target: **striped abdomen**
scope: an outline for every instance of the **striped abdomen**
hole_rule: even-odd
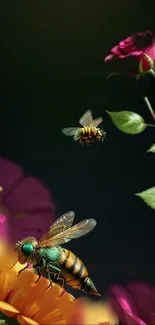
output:
[[[81,132],[84,138],[91,138],[95,136],[97,132],[97,129],[95,128],[89,127],[85,127],[81,129]]]
[[[92,281],[88,276],[88,272],[85,266],[81,260],[74,254],[70,251],[65,249],[63,249],[64,255],[59,262],[61,263],[61,273],[64,278],[66,281],[66,283],[76,289],[82,290],[92,294],[99,295]]]
[[[83,127],[85,128],[81,128],[81,135],[79,139],[78,139],[81,143],[85,142],[86,143],[91,143],[102,140],[104,137],[105,133],[102,129],[93,127]]]

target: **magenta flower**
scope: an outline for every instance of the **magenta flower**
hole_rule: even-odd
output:
[[[133,283],[127,286],[115,285],[110,288],[110,297],[109,301],[113,310],[117,315],[121,323],[125,325],[151,325],[155,324],[155,288],[148,284],[144,283]]]
[[[47,231],[49,227],[53,222],[55,218],[54,211],[55,206],[51,199],[51,194],[41,182],[36,179],[32,177],[25,177],[22,169],[16,164],[5,159],[0,159],[0,236],[3,237],[9,235],[9,239],[14,242],[28,236],[35,236],[38,240],[42,234]]]
[[[107,56],[104,60],[105,62],[110,61],[114,63],[116,68],[120,72],[124,71],[125,72],[132,75],[137,75],[151,71],[153,73],[155,66],[154,67],[155,59],[155,36],[151,31],[147,30],[143,31],[145,32],[140,32],[128,37],[113,48],[111,50],[111,54]]]

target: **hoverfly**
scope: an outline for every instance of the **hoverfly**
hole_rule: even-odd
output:
[[[103,119],[102,117],[99,117],[93,120],[92,114],[91,110],[89,110],[80,118],[79,122],[82,126],[82,128],[80,127],[74,127],[66,128],[62,129],[62,131],[65,135],[70,136],[74,136],[74,140],[80,142],[80,144],[84,144],[84,143],[88,144],[98,142],[103,141],[107,133],[100,128],[97,127],[102,123]]]
[[[52,281],[63,287],[67,284],[68,285],[76,289],[82,290],[88,293],[100,296],[93,282],[88,276],[88,272],[85,266],[81,260],[75,255],[70,251],[61,247],[61,245],[75,239],[85,235],[94,229],[96,225],[96,221],[93,219],[86,219],[79,223],[72,226],[74,219],[75,213],[71,211],[66,213],[57,219],[52,225],[47,233],[43,235],[38,242],[35,237],[28,237],[16,243],[16,249],[18,256],[18,261],[22,264],[27,263],[26,267],[19,271],[20,274],[24,269],[26,269],[29,263],[31,263],[33,268],[34,273],[38,275],[38,278],[36,282],[43,276],[49,280],[51,285]]]

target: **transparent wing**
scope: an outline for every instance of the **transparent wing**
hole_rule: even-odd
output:
[[[74,136],[74,135],[78,129],[81,129],[76,127],[75,127],[72,127],[68,128],[64,128],[62,129],[62,133],[66,135],[67,136]]]
[[[84,127],[89,127],[91,124],[93,120],[92,115],[92,114],[91,110],[87,110],[89,111],[86,111],[84,115],[80,118],[79,123]]]
[[[101,117],[97,117],[99,118],[94,119],[91,124],[92,127],[97,127],[103,122],[103,118]]]
[[[78,140],[79,136],[80,138],[81,132],[81,128],[80,128],[75,132],[74,139],[75,141]]]
[[[92,219],[87,219],[64,231],[46,239],[45,239],[41,242],[41,246],[43,247],[59,245],[66,243],[72,240],[83,236],[90,232],[95,228],[96,224],[96,220]]]
[[[50,228],[49,232],[43,235],[39,241],[39,245],[43,242],[50,239],[58,234],[63,232],[67,229],[71,227],[73,223],[75,217],[75,213],[72,211],[70,211],[64,214],[55,221]]]

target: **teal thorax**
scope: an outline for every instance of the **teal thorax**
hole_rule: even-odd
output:
[[[60,249],[56,246],[52,247],[44,248],[39,248],[38,250],[38,254],[41,256],[43,256],[49,261],[52,263],[54,263],[58,261],[61,255]]]

